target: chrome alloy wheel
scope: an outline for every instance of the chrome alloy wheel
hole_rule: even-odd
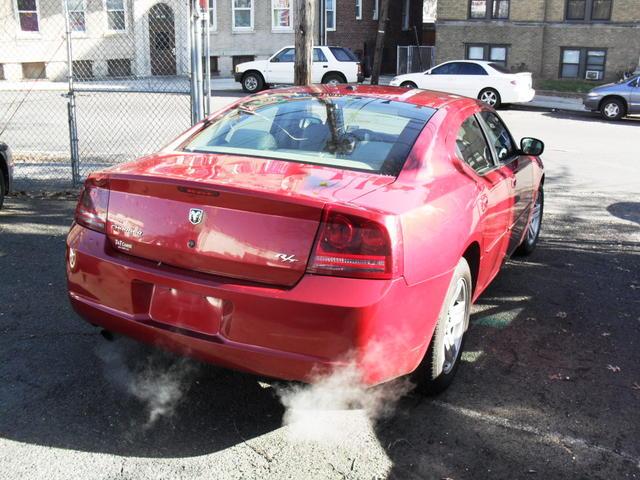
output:
[[[447,317],[442,348],[444,348],[442,371],[445,375],[451,372],[454,367],[460,351],[466,327],[466,319],[470,301],[469,289],[465,278],[459,278],[455,287],[455,293],[449,306],[447,312]]]
[[[542,195],[538,191],[527,233],[527,241],[531,243],[534,242],[538,234],[541,225],[542,203]]]
[[[606,104],[604,108],[604,112],[607,117],[612,118],[616,118],[620,113],[620,108],[618,104],[614,102],[609,102],[611,103]]]
[[[488,90],[482,93],[480,97],[480,100],[485,103],[493,107],[497,104],[498,99],[496,91]]]
[[[244,84],[246,89],[250,91],[255,91],[258,87],[258,82],[256,78],[252,75],[251,75],[246,78],[245,77]]]

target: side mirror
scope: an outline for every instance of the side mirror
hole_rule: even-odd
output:
[[[521,150],[522,154],[526,155],[535,156],[539,156],[543,153],[545,148],[544,143],[540,140],[530,137],[526,137],[521,140]]]
[[[425,72],[424,75],[431,75],[431,70],[429,70]]]

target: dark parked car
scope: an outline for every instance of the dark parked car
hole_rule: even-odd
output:
[[[636,76],[614,83],[599,86],[591,90],[585,97],[583,101],[586,108],[593,111],[599,111],[604,119],[609,120],[619,120],[624,116],[630,114],[640,114],[640,74]]]
[[[11,190],[13,175],[13,161],[10,149],[4,142],[0,142],[0,208],[2,208],[5,195]]]

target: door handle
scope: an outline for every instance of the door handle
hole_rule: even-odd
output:
[[[323,68],[327,69],[328,67],[328,65],[323,65]]]
[[[511,183],[512,187],[516,187],[517,183],[517,179],[518,178],[514,177],[511,179]]]

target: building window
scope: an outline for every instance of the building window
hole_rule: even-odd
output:
[[[291,0],[272,0],[272,30],[283,30],[290,31],[292,30],[291,13]]]
[[[106,0],[107,22],[108,31],[119,32],[125,31],[126,27],[125,0]]]
[[[469,19],[477,19],[481,20],[490,19],[502,20],[509,19],[510,9],[510,0],[471,0],[469,6]]]
[[[21,64],[22,70],[22,75],[23,79],[42,79],[46,78],[46,66],[44,62],[29,62]]]
[[[131,60],[126,58],[122,59],[111,59],[107,60],[108,76],[118,78],[127,77],[131,77]]]
[[[373,20],[378,20],[379,18],[379,0],[374,0],[373,5],[373,17],[372,15]]]
[[[21,32],[39,32],[39,20],[37,0],[17,0],[17,9],[20,28]]]
[[[362,0],[355,0],[355,15],[357,20],[361,20],[362,18]]]
[[[609,21],[611,17],[612,6],[613,0],[567,0],[566,5],[566,20],[571,21]]]
[[[562,49],[561,55],[560,78],[575,79],[584,79],[597,81],[604,79],[606,59],[606,49],[578,48],[568,47]]]
[[[73,74],[74,79],[79,80],[87,80],[93,78],[93,61],[87,60],[75,60],[72,62]]]
[[[404,0],[402,4],[402,30],[409,30],[410,18],[410,0]]]
[[[466,60],[490,61],[499,64],[504,67],[507,67],[508,45],[475,44],[466,44]]]
[[[253,0],[232,0],[232,26],[234,31],[252,31],[254,27],[254,9]]]
[[[85,13],[85,9],[86,9],[84,0],[67,0],[67,7],[69,18],[69,25],[72,32],[86,32]]]
[[[209,0],[208,7],[209,5],[209,15],[210,31],[217,31],[217,0]]]
[[[336,31],[336,15],[335,4],[336,0],[325,0],[325,9],[326,29],[329,31]]]
[[[210,75],[215,76],[219,75],[218,58],[218,56],[210,56]]]

